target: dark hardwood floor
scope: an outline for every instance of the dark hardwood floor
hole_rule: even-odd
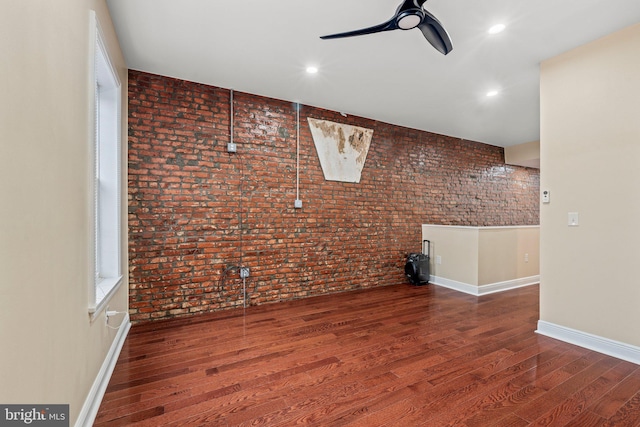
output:
[[[124,346],[95,422],[95,426],[242,426],[289,426],[293,425],[356,426],[640,426],[640,366],[533,333],[538,319],[538,286],[532,286],[478,298],[435,286],[414,287],[402,285],[345,293],[134,326]]]

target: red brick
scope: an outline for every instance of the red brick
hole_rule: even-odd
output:
[[[229,90],[135,71],[129,71],[129,204],[130,312],[133,321],[138,322],[241,307],[241,282],[237,269],[241,261],[252,270],[246,283],[250,305],[405,282],[403,269],[407,253],[420,251],[421,223],[482,226],[521,225],[538,224],[539,170],[504,165],[503,148],[401,127],[354,116],[344,117],[338,113],[302,105],[300,113],[300,194],[304,209],[294,210],[296,169],[295,112],[294,103],[234,92],[234,138],[239,150],[234,156],[226,153],[230,125]],[[307,116],[374,129],[373,139],[359,184],[325,181],[307,124]]]

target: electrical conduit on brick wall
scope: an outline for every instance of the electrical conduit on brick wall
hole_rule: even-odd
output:
[[[236,155],[227,153],[230,125],[230,90],[134,71],[129,71],[129,210],[130,308],[132,321],[145,321],[243,306],[242,283],[237,271],[227,270],[241,262],[252,270],[247,282],[247,303],[252,305],[406,282],[403,271],[407,253],[419,251],[422,223],[481,226],[538,225],[539,170],[504,165],[502,148],[406,128],[311,107],[300,105],[299,195],[304,207],[296,210],[296,104],[234,91]],[[307,124],[310,117],[374,129],[374,135],[359,184],[325,181]]]

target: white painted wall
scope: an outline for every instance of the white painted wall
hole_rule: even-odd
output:
[[[488,227],[479,229],[478,268],[478,286],[482,286],[539,275],[539,226],[525,226],[523,227]]]
[[[640,346],[640,284],[638,264],[640,257],[640,127],[640,23],[544,62],[541,66],[541,190],[551,190],[551,203],[541,205],[541,321],[634,346]],[[579,212],[579,227],[568,227],[568,212]]]
[[[459,282],[477,286],[478,282],[478,255],[479,235],[477,227],[465,227],[430,225],[422,225],[422,239],[431,240],[431,275],[445,278]],[[439,258],[441,263],[435,261]]]
[[[511,165],[516,165],[540,169],[540,141],[533,141],[525,143],[516,145],[508,146],[504,148],[505,163]]]
[[[116,331],[106,328],[103,312],[92,322],[88,313],[88,287],[93,281],[92,212],[93,207],[91,181],[92,156],[89,66],[90,9],[96,11],[122,84],[123,197],[121,214],[125,232],[122,237],[123,266],[127,266],[126,209],[127,71],[105,2],[101,0],[3,1],[0,17],[0,160],[0,306],[0,402],[6,404],[70,404],[71,426],[75,423],[116,335]],[[112,310],[127,311],[128,284],[124,267],[125,281],[109,305]]]
[[[422,238],[431,241],[431,274],[434,278],[434,283],[450,287],[473,294],[496,291],[538,282],[539,268],[539,226],[489,227],[468,227],[424,224],[422,228]]]

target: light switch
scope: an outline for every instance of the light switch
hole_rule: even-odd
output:
[[[576,212],[569,212],[568,215],[568,225],[571,226],[578,226],[579,224],[579,214]]]

